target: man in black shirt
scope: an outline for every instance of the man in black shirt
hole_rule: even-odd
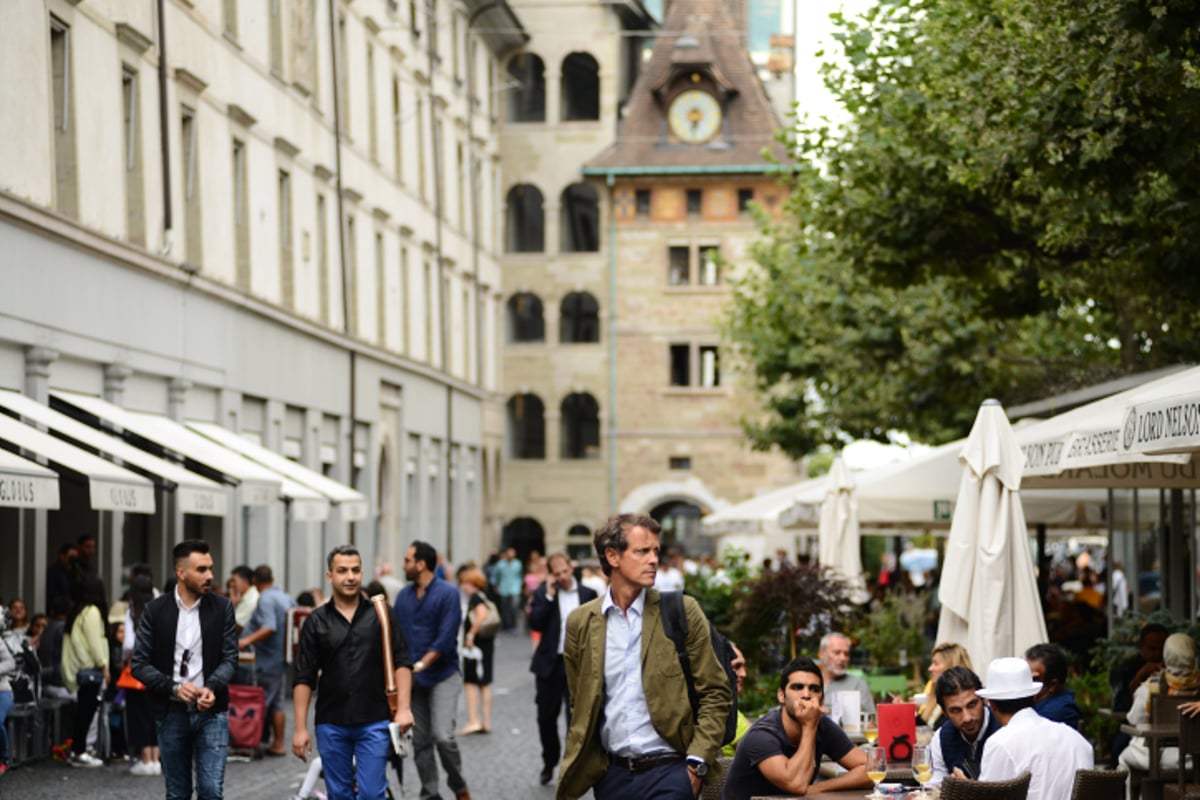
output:
[[[293,694],[295,718],[293,753],[305,761],[312,748],[307,720],[312,691],[317,688],[316,731],[329,800],[384,800],[386,793],[386,768],[391,742],[388,727],[389,719],[406,732],[414,723],[410,703],[412,665],[393,610],[389,609],[392,657],[399,703],[393,716],[387,701],[381,621],[372,603],[361,593],[362,559],[355,547],[344,545],[334,548],[327,558],[328,576],[333,592],[332,600],[311,612],[301,631]]]
[[[726,779],[722,800],[743,800],[762,795],[804,795],[816,780],[819,764],[825,755],[846,769],[846,773],[821,782],[821,790],[869,788],[871,783],[866,774],[866,756],[827,715],[822,706],[824,692],[822,671],[810,658],[796,658],[783,668],[777,697],[782,707],[768,712],[753,725],[740,742]]]

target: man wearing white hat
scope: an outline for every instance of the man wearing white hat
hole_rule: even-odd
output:
[[[989,739],[981,764],[980,781],[1012,780],[1027,771],[1032,774],[1027,800],[1065,800],[1070,797],[1076,769],[1092,769],[1094,762],[1092,747],[1077,731],[1066,725],[1043,718],[1033,709],[1034,698],[1042,688],[1042,683],[1033,681],[1028,663],[1022,658],[1000,658],[992,661],[987,670],[986,688],[978,690],[975,694],[986,699],[993,714],[1003,727]]]

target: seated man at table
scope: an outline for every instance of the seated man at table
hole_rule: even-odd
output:
[[[822,706],[824,695],[823,677],[819,667],[809,658],[796,658],[783,668],[777,696],[781,706],[770,711],[753,724],[740,743],[726,777],[722,800],[743,800],[762,795],[803,795],[816,781],[818,766],[825,755],[848,771],[818,784],[822,790],[868,788],[872,785],[866,774],[866,756],[826,714]]]
[[[1093,748],[1073,727],[1041,717],[1033,708],[1035,697],[1042,687],[1041,683],[1033,681],[1028,663],[1023,658],[1007,657],[993,660],[988,666],[986,687],[977,691],[977,695],[986,699],[992,713],[1003,727],[989,738],[982,760],[979,780],[984,781],[1009,781],[1027,772],[1032,773],[1027,800],[1060,800],[1071,796],[1076,770],[1093,768]]]
[[[1067,724],[1078,729],[1081,717],[1081,713],[1076,701],[1074,691],[1066,687],[1067,673],[1067,661],[1063,652],[1057,645],[1049,643],[1041,643],[1028,648],[1025,653],[1025,658],[1029,665],[1034,681],[1042,681],[1043,687],[1035,698],[1035,710],[1040,715],[1050,720]]]
[[[825,635],[820,642],[818,654],[827,696],[831,698],[836,697],[836,692],[845,691],[858,691],[860,695],[860,711],[874,713],[876,709],[874,699],[868,685],[864,679],[847,672],[850,662],[851,641],[845,634],[832,632]]]
[[[932,776],[928,786],[940,785],[944,777],[957,771],[968,778],[977,778],[987,739],[1001,728],[1000,723],[989,711],[985,701],[975,693],[983,686],[979,678],[970,668],[959,666],[944,670],[934,687],[937,702],[946,720],[933,736],[929,745],[929,760],[932,767]]]

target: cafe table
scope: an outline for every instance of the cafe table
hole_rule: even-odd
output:
[[[1145,738],[1150,758],[1149,768],[1147,774],[1150,779],[1162,780],[1160,765],[1160,751],[1162,747],[1176,744],[1179,737],[1180,729],[1178,721],[1164,723],[1122,724],[1120,728],[1121,732]]]

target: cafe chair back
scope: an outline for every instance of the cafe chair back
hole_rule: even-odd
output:
[[[1071,800],[1125,800],[1128,775],[1126,770],[1081,769],[1076,771]]]
[[[698,800],[721,800],[726,777],[734,758],[727,756],[719,756],[714,767],[715,776],[704,783]]]
[[[1179,714],[1179,739],[1180,765],[1177,784],[1168,784],[1163,787],[1163,800],[1200,800],[1200,716],[1190,716]],[[1183,767],[1190,759],[1191,771]]]
[[[977,781],[948,776],[943,781],[941,787],[941,800],[1026,800],[1032,775],[1027,772],[1013,780],[991,782]]]

